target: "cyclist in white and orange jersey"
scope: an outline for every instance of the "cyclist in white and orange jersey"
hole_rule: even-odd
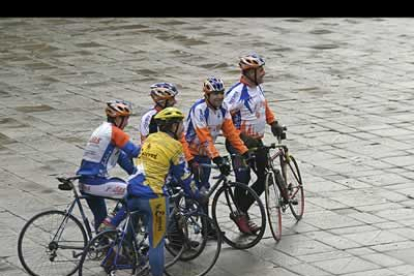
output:
[[[203,163],[206,164],[211,164],[211,159],[219,168],[221,173],[227,175],[230,173],[230,165],[221,157],[219,152],[215,146],[215,142],[221,131],[238,153],[248,158],[248,150],[239,136],[239,131],[234,127],[230,113],[223,101],[225,88],[222,80],[214,77],[206,78],[203,86],[204,98],[196,101],[192,107],[186,120],[185,136],[191,153],[194,157],[192,169],[194,174],[199,175],[201,188],[210,189],[209,179],[211,170],[209,167],[201,167],[197,174],[197,164]],[[241,221],[238,225],[241,232],[250,232],[246,221]],[[204,207],[205,212],[208,213],[208,202]]]
[[[105,110],[107,117],[107,122],[102,123],[92,134],[86,146],[80,166],[76,174],[80,176],[79,183],[81,192],[90,195],[86,200],[94,216],[95,226],[96,231],[107,215],[107,211],[104,197],[122,198],[126,191],[127,183],[122,179],[115,177],[110,177],[108,171],[114,167],[117,163],[130,175],[136,172],[136,168],[131,159],[137,157],[140,151],[140,147],[131,142],[130,138],[123,130],[127,124],[132,111],[129,103],[121,100],[108,101]]]
[[[228,106],[235,126],[240,132],[240,137],[248,148],[255,148],[263,145],[262,139],[264,136],[266,123],[270,125],[273,135],[279,136],[283,133],[283,128],[278,122],[269,107],[264,94],[263,83],[265,72],[264,66],[266,61],[257,54],[251,54],[240,58],[239,62],[239,66],[241,70],[241,76],[240,81],[233,85],[226,93],[224,101]],[[258,150],[255,154],[257,181],[250,186],[260,196],[264,190],[265,176],[266,155]],[[243,220],[247,217],[252,232],[258,231],[258,227],[249,221],[247,212],[254,200],[254,199],[248,196],[236,193],[236,199],[238,200],[242,214],[237,214],[238,218]],[[233,157],[233,166],[236,177],[236,181],[243,183],[248,184],[250,180],[250,168],[239,162]],[[231,153],[237,152],[230,142],[226,141],[227,150]],[[243,169],[239,168],[243,165]]]

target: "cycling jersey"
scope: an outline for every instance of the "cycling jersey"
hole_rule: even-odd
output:
[[[271,111],[265,98],[262,84],[253,88],[242,82],[238,82],[226,92],[224,101],[227,105],[232,116],[234,125],[241,131],[255,138],[263,138],[265,131],[265,125],[273,123],[275,121],[275,117],[272,111]]]
[[[127,188],[128,194],[140,197],[153,198],[162,195],[167,195],[165,188],[165,184],[171,179],[176,179],[181,180],[186,193],[191,194],[195,187],[192,181],[191,175],[184,157],[182,144],[164,132],[158,132],[150,135],[145,141],[140,154],[137,160],[137,172],[131,176],[128,182],[129,184]]]
[[[152,133],[157,132],[157,126],[153,118],[161,109],[160,107],[156,106],[150,110],[148,111],[142,116],[140,128],[141,140],[141,145],[142,145],[149,134]]]
[[[158,112],[162,110],[159,106],[155,106],[150,110],[143,115],[141,121],[140,131],[141,135],[141,145],[143,145],[144,141],[145,141],[149,134],[157,132],[158,130],[157,126],[153,118]],[[185,157],[187,161],[188,161],[194,158],[193,157],[189,150],[187,142],[185,139],[184,135],[179,139],[182,144]]]
[[[106,205],[104,197],[122,198],[125,192],[127,184],[122,179],[116,178],[109,178],[108,171],[118,163],[128,174],[133,174],[136,170],[131,158],[138,156],[140,149],[131,142],[128,135],[121,129],[108,122],[105,122],[93,132],[86,146],[81,164],[77,174],[82,176],[79,180],[79,187],[82,192],[93,196],[86,199],[89,206],[94,215],[95,225],[94,223],[95,231],[98,231],[99,226],[107,214]]]
[[[185,131],[186,133],[185,137],[192,155],[207,156],[212,159],[220,155],[214,144],[218,135],[222,132],[223,134],[242,155],[247,149],[239,137],[239,131],[236,130],[232,122],[230,114],[225,104],[221,105],[218,109],[210,108],[205,99],[200,99],[192,106],[186,121]]]
[[[139,153],[140,149],[131,142],[128,135],[122,130],[108,122],[105,122],[93,132],[86,146],[80,168],[76,174],[89,177],[98,177],[105,178],[109,177],[108,171],[116,165],[117,163],[131,175],[135,169],[132,162],[129,162],[130,158],[137,157]]]

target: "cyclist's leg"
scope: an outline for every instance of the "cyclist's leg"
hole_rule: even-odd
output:
[[[200,172],[200,182],[198,186],[200,186],[197,188],[201,189],[203,186],[207,191],[210,187],[210,185],[209,180],[211,172],[211,168],[207,167],[201,167]],[[211,159],[207,156],[194,156],[195,161],[199,163],[200,164],[211,164]],[[206,202],[206,203],[202,205],[203,210],[208,216],[209,211],[208,210],[208,202]]]
[[[83,193],[94,196],[92,199],[87,199],[88,204],[92,211],[94,215],[95,219],[95,230],[98,230],[99,226],[104,220],[107,216],[106,204],[104,199],[98,197],[108,197],[117,198],[121,199],[124,195],[126,190],[127,185],[126,182],[119,178],[115,178],[107,179],[102,178],[85,181],[82,185]],[[121,208],[119,215],[117,215],[115,220],[110,223],[114,225],[118,225],[125,216],[125,209]]]
[[[232,163],[234,171],[236,178],[236,182],[242,183],[247,185],[250,181],[250,174],[251,170],[249,166],[248,166],[243,162],[242,157],[238,155],[238,151],[232,146],[228,140],[226,140],[226,148],[229,153],[232,154]],[[236,187],[234,192],[236,203],[240,209],[240,210],[244,212],[248,210],[253,201],[252,201],[248,205],[245,199],[246,197],[245,190]],[[233,156],[234,153],[237,156]]]
[[[106,217],[107,215],[107,210],[105,201],[103,198],[91,195],[90,196],[86,198],[87,203],[94,216],[94,227],[96,232],[97,232],[100,225]]]
[[[128,207],[132,210],[138,209],[145,213],[149,238],[149,259],[150,269],[153,276],[163,276],[164,260],[164,238],[166,233],[166,229],[168,213],[168,202],[166,197],[161,197],[149,199],[133,197],[128,200]]]
[[[266,177],[265,172],[267,161],[267,156],[266,152],[260,150],[255,152],[255,156],[256,170],[254,171],[257,177],[257,180],[250,186],[256,193],[259,197],[260,197],[263,192],[265,188],[265,183]],[[245,206],[248,206],[246,210],[248,210],[253,202],[254,202],[254,198],[248,195],[246,199],[246,201],[247,201]]]

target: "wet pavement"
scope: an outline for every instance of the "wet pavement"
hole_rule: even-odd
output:
[[[212,275],[343,276],[381,276],[414,275],[414,217],[413,154],[414,126],[412,122],[414,58],[412,54],[414,26],[413,18],[109,18],[2,18],[0,23],[0,239],[2,246],[0,254],[0,276],[25,275],[17,257],[17,235],[24,224],[34,213],[54,207],[62,208],[70,201],[70,195],[56,189],[55,174],[74,174],[80,161],[83,148],[92,130],[104,120],[103,107],[106,100],[120,98],[132,101],[136,110],[126,130],[138,143],[140,117],[152,103],[147,93],[152,83],[163,81],[176,83],[180,91],[179,105],[185,112],[201,95],[202,80],[212,75],[222,78],[228,87],[238,79],[237,57],[255,51],[266,58],[266,97],[280,121],[288,126],[288,144],[299,163],[305,187],[306,199],[305,215],[297,225],[286,212],[282,241],[276,245],[268,231],[256,247],[243,251],[232,250],[225,245]],[[126,177],[118,168],[112,175]],[[265,141],[271,142],[270,128]],[[220,149],[224,154],[223,141],[220,137]]]

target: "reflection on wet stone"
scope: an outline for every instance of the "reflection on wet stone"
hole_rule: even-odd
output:
[[[0,134],[0,145],[4,145],[9,144],[16,143],[16,141],[1,133]]]
[[[315,29],[317,30],[313,30],[308,33],[314,34],[318,34],[316,35],[323,34],[328,34],[333,33],[329,30],[321,29]]]
[[[16,107],[15,110],[20,111],[26,113],[36,112],[49,111],[54,109],[54,108],[47,105],[38,105],[36,106],[24,106]]]
[[[321,50],[334,49],[339,48],[339,45],[335,44],[319,44],[321,45],[316,45],[311,47],[311,48]]]

